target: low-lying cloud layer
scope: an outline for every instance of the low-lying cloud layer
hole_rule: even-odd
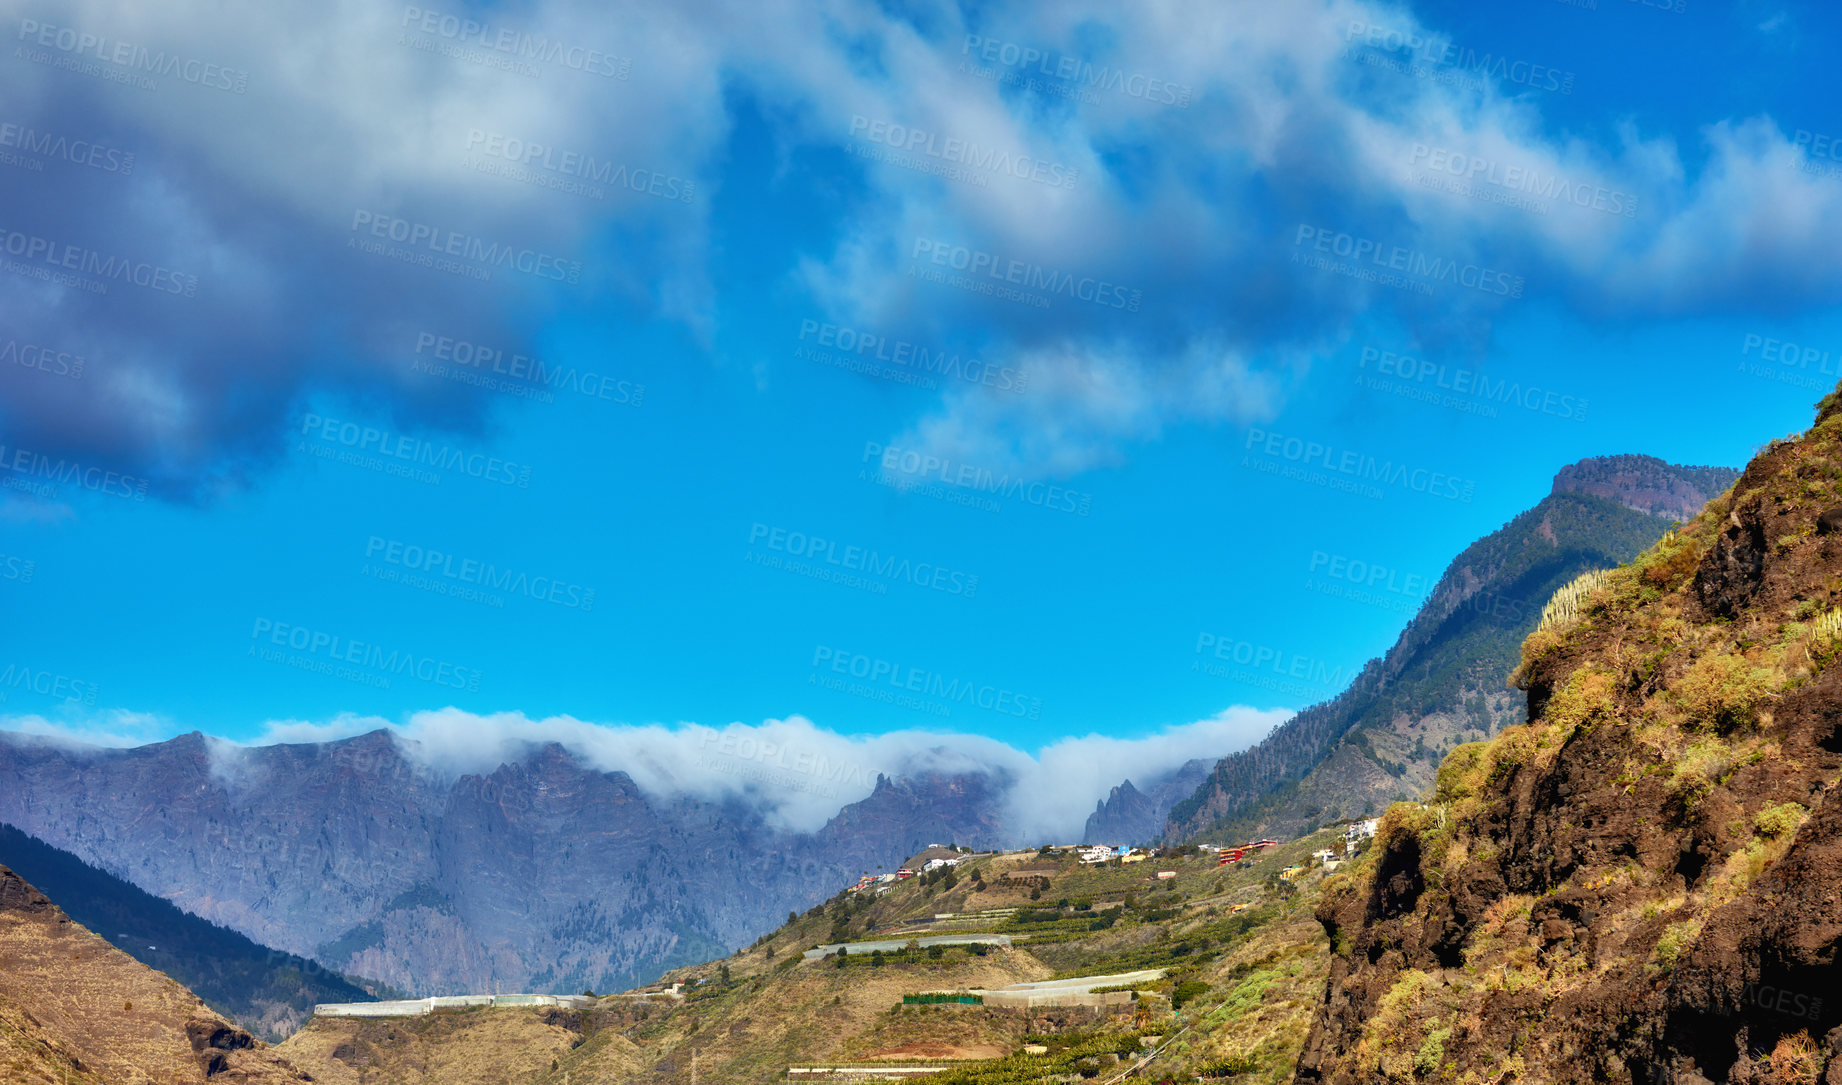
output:
[[[451,708],[414,713],[404,722],[348,714],[329,721],[275,721],[249,746],[214,741],[214,768],[227,782],[237,779],[243,749],[276,743],[322,743],[385,729],[409,758],[438,777],[489,773],[502,764],[520,762],[544,744],[557,743],[597,770],[626,773],[647,794],[661,801],[684,795],[711,802],[742,801],[779,827],[798,832],[816,831],[844,806],[869,796],[879,775],[897,778],[936,774],[990,774],[1007,785],[1006,829],[1027,841],[1079,840],[1087,817],[1112,788],[1127,778],[1144,787],[1193,758],[1215,759],[1255,743],[1291,715],[1290,711],[1233,707],[1207,719],[1166,727],[1140,738],[1068,737],[1031,754],[990,737],[910,730],[863,736],[840,735],[801,717],[722,727],[604,724],[564,716],[534,719],[517,712],[479,715]],[[111,717],[87,727],[55,724],[38,717],[0,717],[0,729],[31,734],[50,741],[124,747],[154,740],[149,721]]]

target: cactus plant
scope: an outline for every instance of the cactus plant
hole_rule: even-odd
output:
[[[1578,613],[1581,605],[1589,594],[1605,582],[1606,570],[1592,570],[1582,574],[1555,592],[1549,602],[1544,606],[1537,631],[1545,631],[1572,621]]]

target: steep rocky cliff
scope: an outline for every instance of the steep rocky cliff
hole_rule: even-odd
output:
[[[646,796],[625,773],[597,771],[554,744],[484,774],[442,780],[419,767],[382,731],[336,743],[257,747],[230,756],[197,733],[133,750],[74,749],[0,734],[0,819],[208,920],[341,971],[423,995],[499,989],[606,990],[636,985],[668,968],[722,955],[878,865],[890,867],[930,841],[994,844],[1003,795],[985,775],[879,779],[874,792],[813,834],[778,830],[741,805]]]
[[[1616,1082],[1622,1085],[1833,1083],[1842,1075],[1842,887],[1842,810],[1836,788],[1842,761],[1842,427],[1835,394],[1801,440],[1775,443],[1693,522],[1603,579],[1569,586],[1524,645],[1518,679],[1528,693],[1528,722],[1447,757],[1429,801],[1392,807],[1364,864],[1327,890],[1318,914],[1336,950],[1329,981],[1298,1069],[1299,1082]]]
[[[1521,717],[1521,698],[1507,695],[1502,682],[1549,594],[1579,573],[1629,560],[1731,483],[1737,473],[1731,468],[1676,466],[1646,455],[1588,458],[1558,472],[1550,496],[1457,555],[1388,654],[1367,664],[1343,695],[1304,710],[1253,748],[1223,758],[1196,793],[1172,808],[1165,838],[1291,836],[1336,819],[1362,817],[1429,788],[1439,759],[1459,742],[1487,738]]]

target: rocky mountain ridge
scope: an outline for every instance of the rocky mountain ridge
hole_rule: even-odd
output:
[[[333,743],[248,748],[229,769],[198,733],[131,750],[79,749],[0,734],[0,819],[184,909],[261,942],[419,995],[501,989],[574,991],[631,987],[675,965],[719,956],[868,870],[889,868],[928,842],[992,845],[1000,834],[1001,782],[985,775],[879,779],[873,792],[812,834],[777,830],[742,805],[648,797],[624,773],[596,771],[559,746],[536,747],[521,762],[447,781],[425,772],[382,731]]]
[[[1172,807],[1163,838],[1290,836],[1335,819],[1367,816],[1430,787],[1441,756],[1459,742],[1486,738],[1521,718],[1522,699],[1505,691],[1503,680],[1515,663],[1519,646],[1553,591],[1583,571],[1627,561],[1663,534],[1673,519],[1717,494],[1738,474],[1733,469],[1673,466],[1653,457],[1625,455],[1586,459],[1558,471],[1548,497],[1457,555],[1390,651],[1367,664],[1340,696],[1305,709],[1256,746],[1222,759],[1195,793]]]

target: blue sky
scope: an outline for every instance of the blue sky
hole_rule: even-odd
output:
[[[196,729],[240,741],[342,732],[451,707],[458,717],[726,728],[797,718],[823,734],[975,735],[1032,754],[1073,735],[1140,741],[1145,766],[1229,752],[1387,648],[1408,616],[1401,592],[1360,603],[1312,590],[1324,570],[1360,567],[1431,582],[1463,546],[1541,499],[1556,469],[1583,456],[1640,451],[1681,463],[1742,464],[1757,444],[1803,427],[1842,359],[1842,180],[1833,7],[1815,4],[1382,4],[1063,6],[1036,12],[936,4],[813,3],[797,21],[720,3],[628,8],[541,0],[513,7],[320,4],[229,18],[208,5],[24,4],[1,66],[5,290],[0,293],[0,655],[7,726],[133,743]],[[1218,643],[1263,662],[1223,676],[1195,668]],[[1350,463],[1381,468],[1384,482],[1351,484]]]

